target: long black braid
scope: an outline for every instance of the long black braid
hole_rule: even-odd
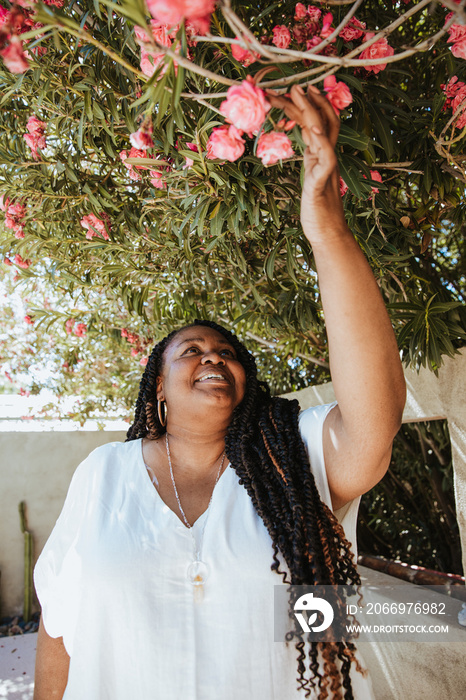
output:
[[[207,326],[222,334],[234,348],[246,374],[246,393],[240,405],[235,408],[225,441],[226,454],[270,534],[273,547],[272,569],[282,576],[282,581],[293,585],[334,584],[359,584],[360,580],[354,563],[354,558],[341,526],[330,509],[322,502],[309,466],[309,459],[298,428],[299,402],[271,396],[268,385],[258,379],[255,359],[231,331],[211,321],[197,320],[192,325]],[[351,661],[361,671],[352,642],[334,642],[305,644],[301,635],[296,644],[298,652],[298,685],[307,698],[318,681],[319,700],[329,697],[353,700],[350,676]],[[164,351],[178,331],[173,331],[154,347],[144,371],[136,404],[134,421],[127,433],[127,441],[145,437],[155,439],[166,433],[157,413],[156,381],[162,370]],[[284,558],[290,574],[280,570],[279,553]],[[319,672],[319,652],[323,662],[323,674]],[[305,678],[307,657],[310,676]]]

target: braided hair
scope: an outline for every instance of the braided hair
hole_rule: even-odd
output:
[[[360,583],[350,544],[332,511],[322,502],[309,466],[309,459],[298,428],[299,402],[272,396],[266,383],[258,379],[255,358],[230,331],[211,321],[197,320],[190,326],[206,326],[222,334],[235,350],[246,374],[246,391],[243,400],[234,410],[225,440],[226,455],[251,499],[271,538],[273,549],[271,569],[281,576],[284,583],[295,585],[356,585]],[[319,700],[329,697],[353,700],[350,673],[351,663],[362,673],[352,642],[313,642],[306,647],[302,634],[292,633],[300,638],[295,644],[297,651],[298,688],[308,697],[318,681]],[[179,330],[174,330],[153,348],[141,380],[134,421],[127,433],[127,441],[142,438],[157,439],[165,433],[157,412],[156,381],[162,370],[164,351]],[[284,558],[290,574],[280,569],[279,553]],[[319,671],[319,653],[323,661],[323,675]],[[305,678],[307,658],[310,676]]]

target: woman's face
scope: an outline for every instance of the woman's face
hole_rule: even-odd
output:
[[[226,414],[232,414],[244,397],[246,380],[244,368],[237,358],[233,347],[222,334],[213,329],[203,326],[196,326],[183,329],[176,334],[164,351],[162,372],[157,381],[157,399],[166,401],[169,416],[180,415],[184,412],[188,415],[198,414],[208,407],[221,412],[218,419],[223,420]]]

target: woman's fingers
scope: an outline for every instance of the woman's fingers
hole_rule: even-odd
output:
[[[323,124],[318,110],[305,95],[304,91],[299,86],[295,85],[291,89],[290,93],[293,103],[301,110],[302,116],[303,126],[309,130],[314,126],[316,126],[323,129]]]
[[[268,100],[272,106],[283,110],[286,114],[288,118],[298,123],[302,127],[304,126],[303,121],[303,117],[299,108],[289,99],[275,94],[271,91],[267,91],[267,96]]]
[[[327,135],[334,148],[336,146],[340,125],[340,120],[328,99],[314,86],[310,85],[308,88],[308,97],[320,111],[321,117],[325,122],[327,127]]]

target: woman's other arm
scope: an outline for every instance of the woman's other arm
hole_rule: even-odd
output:
[[[64,694],[68,678],[69,664],[70,658],[65,649],[62,637],[57,638],[53,638],[48,635],[41,619],[39,627],[37,646],[35,672],[35,683],[33,700],[61,700]]]
[[[324,456],[334,510],[372,488],[383,476],[389,464],[393,439],[400,425],[405,399],[405,383],[395,336],[381,295],[367,260],[346,224],[339,188],[339,176],[334,149],[338,135],[339,121],[327,99],[311,86],[306,97],[301,89],[294,87],[291,92],[293,104],[276,97],[276,106],[284,106],[289,117],[301,124],[307,148],[304,155],[305,174],[301,206],[301,221],[304,233],[312,247],[317,271],[329,345],[330,370],[338,406],[329,413],[324,426]]]

